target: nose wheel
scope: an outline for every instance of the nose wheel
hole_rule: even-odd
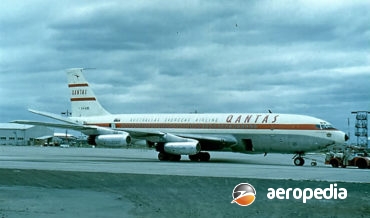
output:
[[[294,159],[293,163],[294,161],[295,166],[303,166],[305,162],[305,161],[302,156],[302,154],[297,154],[292,158]]]
[[[297,166],[303,166],[305,162],[303,158],[301,157],[296,157],[294,160],[294,164]]]

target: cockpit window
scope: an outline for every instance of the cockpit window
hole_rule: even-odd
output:
[[[316,125],[317,128],[319,129],[326,130],[330,130],[335,129],[331,124],[324,122],[321,123]]]
[[[322,127],[325,129],[334,129],[334,128],[331,124],[327,124]]]

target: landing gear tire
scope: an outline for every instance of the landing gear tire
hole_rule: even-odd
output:
[[[158,155],[158,159],[161,161],[180,161],[181,159],[181,155],[170,154],[165,152],[159,152]]]
[[[199,153],[200,155],[200,161],[203,162],[208,162],[210,159],[210,154],[207,152],[203,152]]]
[[[194,154],[196,155],[189,155],[189,159],[192,161],[199,161],[200,158],[198,157],[201,155],[197,154]]]
[[[338,168],[339,166],[340,165],[338,160],[336,159],[332,159],[331,161],[330,159],[330,164],[331,164],[333,168]]]
[[[178,155],[170,154],[169,159],[171,161],[177,162],[181,160],[181,155]]]
[[[169,157],[167,153],[163,152],[159,152],[158,155],[158,159],[161,161],[165,161],[169,160]]]
[[[189,159],[192,161],[196,161],[207,162],[210,160],[210,154],[207,152],[200,152],[198,153],[193,155],[189,155]]]
[[[359,169],[363,169],[367,168],[367,164],[366,160],[361,158],[362,159],[358,159],[356,165],[357,165]]]
[[[294,164],[297,166],[303,166],[305,162],[303,158],[301,157],[296,157],[294,160]]]

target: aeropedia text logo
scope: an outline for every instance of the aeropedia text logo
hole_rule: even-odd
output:
[[[294,198],[295,199],[302,199],[302,202],[305,203],[309,200],[313,198],[314,198],[318,200],[325,199],[327,200],[332,199],[336,200],[337,199],[342,199],[342,200],[347,198],[347,190],[344,188],[337,188],[337,184],[335,183],[336,184],[332,184],[327,188],[323,189],[319,188],[314,189],[308,188],[304,188],[303,190],[299,188],[287,188],[286,190],[282,188],[277,188],[276,190],[273,188],[268,188],[267,198],[272,200],[276,198],[277,199],[281,200]]]
[[[311,189],[313,188],[304,188],[303,190],[300,188],[286,188],[288,189],[280,188],[275,189],[273,188],[267,188],[267,198],[271,200],[289,200],[291,199],[302,200],[302,203],[306,203],[308,200],[315,199],[320,200],[324,199],[329,200],[336,200],[338,199],[343,200],[347,198],[347,190],[344,188],[339,188],[337,184],[336,183],[328,185],[330,186],[324,189],[320,188]],[[256,197],[256,190],[251,184],[247,183],[239,183],[233,190],[232,195],[233,199],[231,203],[236,203],[241,206],[249,206],[255,201]]]

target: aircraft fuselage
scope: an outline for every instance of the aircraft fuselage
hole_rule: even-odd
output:
[[[82,118],[76,117],[71,118],[82,124],[111,128],[124,131],[133,131],[146,132],[157,131],[186,136],[192,134],[218,137],[223,136],[232,138],[229,144],[226,139],[222,150],[231,150],[236,152],[249,153],[302,153],[320,150],[330,145],[337,144],[343,144],[345,140],[345,134],[334,128],[326,121],[313,117],[302,115],[262,113],[250,113],[248,114],[131,114],[96,116]],[[218,145],[212,142],[213,146],[207,145],[206,140],[201,145],[203,150],[218,150],[222,146],[222,142]]]

